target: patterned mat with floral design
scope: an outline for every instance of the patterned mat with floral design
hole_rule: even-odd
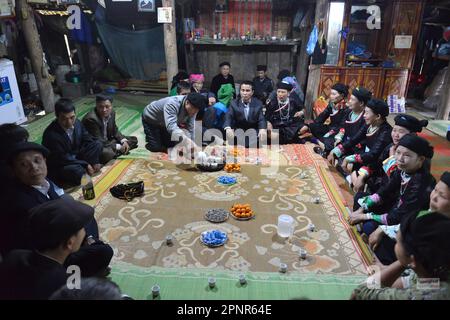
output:
[[[141,159],[116,161],[109,171],[96,179],[97,198],[89,203],[96,207],[96,214],[102,238],[114,247],[113,278],[129,295],[145,300],[153,281],[166,288],[165,298],[219,299],[234,298],[258,299],[306,297],[314,298],[346,299],[355,285],[364,279],[370,254],[361,248],[358,238],[344,220],[346,211],[332,178],[320,159],[305,146],[285,146],[281,152],[268,152],[265,156],[257,155],[266,160],[260,165],[243,161],[241,173],[227,174],[237,178],[236,185],[226,186],[217,183],[217,178],[225,172],[208,173],[184,169],[166,160],[147,160]],[[213,208],[229,209],[234,203],[249,203],[255,213],[255,218],[248,221],[240,221],[230,218],[222,224],[214,224],[203,219],[207,210]],[[142,180],[145,184],[145,195],[128,202],[114,198],[108,191],[112,185]],[[213,229],[218,229],[227,233],[230,240],[223,246],[216,248],[205,247],[199,240],[201,232]],[[294,235],[287,240],[277,236],[277,218],[282,213],[291,215],[295,220]],[[193,293],[186,288],[190,286],[204,286],[209,274],[223,279],[221,296],[208,289]],[[235,292],[238,273],[246,273],[251,280],[246,291]],[[277,154],[281,154],[278,168],[264,165]],[[284,275],[279,273],[280,262],[288,265],[288,272]],[[165,238],[168,233],[174,236],[173,245],[166,245]],[[184,295],[178,290],[166,290],[175,285],[186,287]],[[307,257],[304,261],[298,257],[300,248],[307,250]],[[314,223],[316,231],[312,232],[307,228],[310,223]],[[313,203],[316,197],[320,197],[320,204]],[[251,160],[252,154],[242,156]],[[80,197],[79,191],[73,195]]]

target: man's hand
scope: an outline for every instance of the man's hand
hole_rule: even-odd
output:
[[[210,97],[208,98],[209,104],[209,106],[211,106],[215,104],[216,103],[216,99],[214,97]]]
[[[88,165],[86,168],[87,173],[90,177],[91,176],[94,174],[94,170],[92,166],[89,164]]]
[[[130,147],[127,141],[124,141],[120,150],[122,153],[123,154],[128,154],[128,153],[130,149]]]
[[[93,167],[94,173],[96,173],[100,172],[100,171],[103,166],[100,164],[94,164]]]
[[[383,230],[379,227],[369,236],[369,247],[374,251],[375,251],[380,243],[384,236],[384,234]]]

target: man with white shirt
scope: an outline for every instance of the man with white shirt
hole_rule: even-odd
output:
[[[74,104],[70,99],[62,98],[55,103],[55,111],[56,119],[44,131],[42,143],[50,152],[48,159],[49,176],[55,182],[61,186],[67,187],[80,185],[81,177],[86,173],[92,175],[101,170],[100,157],[102,149],[102,143],[99,141],[95,141],[82,124],[76,117]]]
[[[263,113],[263,106],[261,101],[253,97],[254,91],[252,81],[243,81],[240,87],[240,96],[236,99],[232,101],[225,116],[224,127],[227,138],[227,142],[234,144],[235,129],[243,129],[246,136],[245,146],[257,147],[257,140],[261,141],[265,141],[267,134],[267,122]],[[241,138],[238,135],[238,144]]]
[[[47,167],[46,162],[49,152],[46,148],[38,144],[30,142],[24,142],[15,145],[8,155],[8,164],[14,176],[14,180],[4,198],[10,201],[6,207],[1,210],[0,219],[0,234],[1,238],[0,251],[3,254],[15,249],[33,249],[36,239],[31,238],[28,221],[31,209],[41,204],[63,198],[71,198],[47,177]],[[69,258],[67,263],[76,264],[82,267],[82,272],[88,276],[92,276],[104,271],[108,266],[113,254],[112,247],[98,240],[99,236],[97,221],[93,217],[86,227],[86,236],[81,250]]]
[[[93,138],[101,142],[103,146],[102,152],[100,156],[100,162],[104,164],[121,155],[128,154],[130,150],[137,148],[138,144],[138,139],[134,136],[124,136],[117,127],[115,113],[113,109],[113,98],[103,94],[96,95],[96,104],[95,108],[84,116],[82,122],[87,131],[93,136]]]

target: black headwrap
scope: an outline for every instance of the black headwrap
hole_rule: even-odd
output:
[[[396,125],[403,127],[407,129],[411,132],[421,132],[423,127],[425,127],[429,124],[427,120],[419,120],[416,118],[410,115],[404,114],[400,114],[396,116],[394,120]]]
[[[366,105],[368,101],[372,98],[372,94],[370,91],[363,87],[356,87],[356,88],[352,90],[352,95],[354,95],[359,101],[364,103]]]
[[[385,101],[378,99],[370,99],[367,104],[367,108],[368,106],[375,114],[380,115],[384,118],[386,118],[389,114],[389,108]]]
[[[402,244],[408,255],[413,255],[416,259],[432,277],[437,277],[443,280],[447,280],[450,268],[450,218],[439,213],[432,213],[427,211],[423,211],[417,215],[415,214],[410,214],[403,219],[401,223],[400,228],[402,239]]]
[[[450,172],[447,171],[443,173],[440,179],[440,181],[444,182],[450,189]]]
[[[423,156],[430,159],[432,158],[434,153],[433,148],[429,143],[428,141],[414,134],[407,134],[401,138],[398,145],[403,146],[416,153],[420,156]]]
[[[335,90],[345,98],[348,96],[349,88],[348,86],[341,83],[336,83],[330,88]]]
[[[290,84],[285,82],[279,82],[277,85],[277,89],[283,89],[288,91],[289,93],[292,89],[294,87]]]

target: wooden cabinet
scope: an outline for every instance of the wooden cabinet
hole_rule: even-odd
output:
[[[340,82],[349,85],[351,91],[358,86],[363,86],[372,92],[375,97],[385,99],[389,95],[393,95],[406,96],[407,87],[409,74],[408,69],[395,69],[373,68],[338,67],[331,66],[322,66],[320,72],[320,80],[318,90],[318,96],[329,96],[331,88],[335,82]]]

